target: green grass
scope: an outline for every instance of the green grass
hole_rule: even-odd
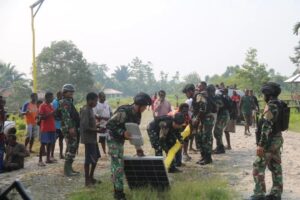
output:
[[[236,199],[237,197],[236,193],[231,189],[226,181],[222,179],[214,177],[209,177],[206,175],[200,175],[199,171],[193,170],[189,170],[189,173],[179,174],[172,178],[171,188],[168,190],[163,192],[159,192],[150,188],[146,188],[135,190],[129,190],[126,185],[125,191],[127,198],[131,200],[192,200],[196,199],[207,200],[229,200]],[[113,188],[108,174],[105,174],[102,179],[103,183],[99,185],[94,188],[84,188],[81,190],[74,193],[70,194],[68,199],[73,200],[94,200],[98,199],[113,200]]]
[[[298,132],[300,133],[300,112],[296,111],[296,109],[292,109],[291,112],[289,126],[289,130],[293,131]]]

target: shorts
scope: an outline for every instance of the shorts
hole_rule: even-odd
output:
[[[252,113],[243,113],[244,118],[246,125],[251,126],[252,124]]]
[[[26,137],[29,138],[34,138],[38,137],[38,135],[39,129],[37,125],[27,124],[26,128],[27,132],[27,133]]]
[[[228,132],[235,133],[235,130],[236,120],[232,119],[230,119],[225,128],[224,131]]]
[[[103,143],[106,142],[107,137],[108,133],[100,133],[99,136],[99,143]]]
[[[61,129],[56,129],[56,139],[60,138],[61,139],[65,138],[64,137],[63,133],[62,133]]]
[[[54,144],[56,140],[56,137],[55,132],[43,132],[42,134],[41,132],[40,141],[42,144]]]
[[[87,143],[89,144],[85,144],[85,164],[96,164],[99,158],[101,157],[99,148],[97,143],[93,144],[95,143]]]

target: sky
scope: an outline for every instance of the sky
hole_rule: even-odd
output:
[[[288,58],[294,54],[294,48],[297,44],[300,37],[293,34],[293,27],[300,19],[300,1],[294,0],[145,0],[45,0],[35,18],[36,36],[36,55],[40,53],[43,47],[51,45],[51,41],[70,40],[81,50],[88,62],[96,62],[100,64],[107,64],[111,73],[116,66],[129,64],[133,58],[138,57],[145,62],[151,61],[156,76],[162,70],[173,76],[177,70],[182,76],[195,71],[203,78],[207,75],[220,74],[224,72],[227,66],[243,64],[247,50],[251,47],[258,49],[258,61],[267,64],[268,68],[272,68],[284,75],[290,76],[296,68]],[[0,61],[15,65],[17,69],[29,75],[30,79],[32,57],[32,43],[30,11],[29,7],[36,0],[0,0]]]

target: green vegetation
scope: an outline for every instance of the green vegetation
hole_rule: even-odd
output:
[[[219,178],[211,177],[207,177],[202,174],[202,177],[195,174],[201,174],[193,170],[189,171],[189,172],[182,174],[176,176],[171,184],[170,190],[163,192],[159,192],[150,188],[145,188],[137,190],[131,191],[126,186],[125,192],[127,195],[128,199],[135,200],[171,200],[191,200],[195,199],[210,200],[232,200],[238,198],[235,192],[231,190],[227,182]],[[94,188],[83,189],[77,192],[71,194],[69,197],[70,200],[95,200],[99,198],[109,200],[113,199],[113,190],[111,181],[108,174],[105,174],[102,179],[103,183]]]
[[[289,130],[293,131],[298,132],[300,133],[300,120],[299,122],[300,116],[300,111],[299,113],[296,109],[292,109],[291,111],[290,120],[289,126]]]

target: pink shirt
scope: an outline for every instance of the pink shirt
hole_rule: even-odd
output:
[[[167,100],[165,100],[162,102],[159,100],[161,99],[156,99],[154,103],[154,116],[157,117],[165,115],[169,115],[168,114],[171,110],[172,112],[171,105]]]

